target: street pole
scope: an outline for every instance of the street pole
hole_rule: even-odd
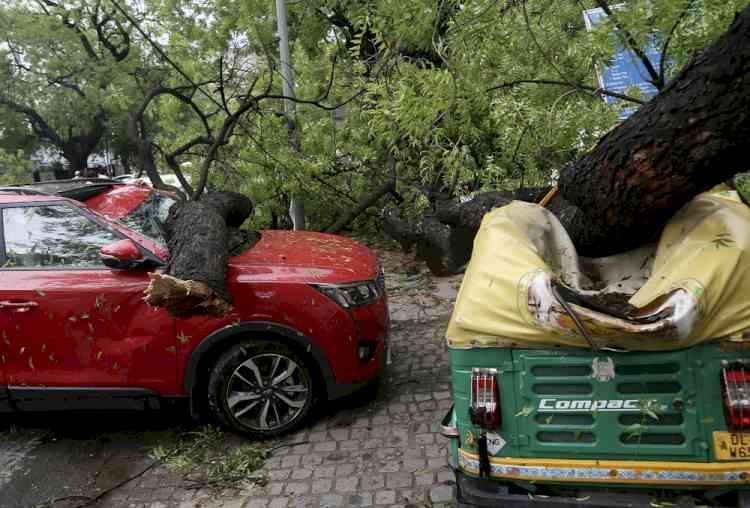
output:
[[[293,150],[299,154],[300,151],[299,131],[294,117],[296,108],[294,86],[294,79],[290,62],[290,54],[286,13],[285,0],[276,0],[277,27],[281,62],[282,87],[283,95],[287,97],[284,101],[284,108]],[[289,214],[295,230],[305,230],[305,216],[303,203],[299,198],[293,195],[290,201]]]
[[[295,99],[294,82],[290,62],[290,53],[288,37],[288,32],[286,15],[285,0],[276,0],[277,24],[281,62],[281,71],[283,82],[283,96]],[[295,102],[289,99],[285,99],[284,104],[287,115],[293,116],[295,109]]]

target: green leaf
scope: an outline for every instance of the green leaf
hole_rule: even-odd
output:
[[[623,429],[625,434],[630,437],[640,436],[644,431],[648,429],[648,427],[639,423],[635,423],[627,426]]]
[[[526,417],[533,413],[534,408],[530,405],[525,405],[519,412],[515,414],[515,417]]]

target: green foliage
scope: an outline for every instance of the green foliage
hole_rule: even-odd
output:
[[[596,89],[596,67],[614,54],[612,27],[589,34],[584,27],[582,8],[593,4],[535,1],[514,4],[489,0],[464,3],[416,1],[405,10],[401,2],[306,2],[294,7],[297,21],[305,28],[314,24],[317,29],[296,28],[299,39],[294,54],[300,97],[316,96],[325,80],[331,51],[338,55],[338,80],[333,84],[330,103],[345,99],[362,86],[366,93],[346,107],[338,126],[326,112],[300,106],[298,113],[306,158],[298,161],[282,143],[274,145],[285,169],[297,182],[285,184],[294,188],[301,182],[315,205],[314,217],[324,225],[338,207],[351,201],[336,192],[356,197],[386,177],[384,154],[390,152],[398,161],[400,187],[414,213],[426,205],[410,184],[444,186],[453,191],[456,182],[474,181],[485,190],[549,184],[555,173],[592,147],[599,137],[617,123],[617,110],[590,93],[563,86],[526,84],[487,91],[494,86],[531,79],[581,83]],[[685,1],[666,1],[645,15],[650,1],[630,2],[620,20],[642,44],[654,32],[661,45],[677,20],[681,19],[669,46],[667,78],[674,75],[687,59],[727,27],[734,13],[747,3],[700,2],[683,15]],[[334,26],[324,48],[305,39],[305,33],[320,40],[320,13],[346,18],[353,28]],[[368,27],[381,65],[368,70],[362,61],[366,35],[356,28]],[[360,162],[359,169],[331,179],[331,168],[342,168],[342,158]],[[277,125],[270,135],[283,141],[283,126]],[[317,183],[324,178],[331,186]]]
[[[116,16],[131,36],[131,53],[120,63],[105,55],[92,65],[75,32],[22,0],[13,0],[0,7],[0,27],[22,48],[34,72],[0,71],[0,82],[44,112],[53,124],[79,130],[97,107],[105,108],[112,136],[122,141],[126,117],[155,85],[182,87],[199,82],[202,86],[189,97],[207,115],[205,124],[190,106],[172,96],[159,96],[145,112],[146,131],[161,153],[169,153],[210,129],[216,133],[227,115],[223,108],[234,111],[248,92],[261,98],[237,125],[229,142],[220,147],[210,175],[210,185],[248,193],[257,204],[250,226],[268,228],[272,216],[285,216],[290,196],[303,197],[311,228],[323,228],[389,177],[388,159],[395,158],[404,211],[417,214],[430,205],[420,189],[428,187],[454,193],[461,182],[473,182],[480,190],[515,189],[522,185],[550,185],[558,172],[592,147],[600,137],[618,123],[618,106],[609,106],[595,93],[597,68],[612,58],[618,36],[610,22],[591,33],[585,29],[582,9],[594,7],[594,1],[570,2],[491,0],[415,0],[407,4],[400,0],[309,0],[287,4],[298,105],[294,117],[300,140],[299,150],[292,147],[281,96],[274,2],[267,0],[166,0],[122,1],[136,21],[169,57],[169,62],[126,21]],[[630,0],[615,13],[620,24],[642,47],[652,37],[661,48],[669,41],[665,60],[667,82],[694,55],[729,26],[736,12],[748,5],[748,0]],[[179,156],[178,164],[196,180],[208,149],[202,144]],[[51,86],[43,79],[55,73],[73,73],[87,100],[62,86]],[[67,0],[61,3],[66,12],[89,13],[94,1]],[[354,226],[360,228],[376,223],[377,211],[363,214]],[[80,27],[93,38],[92,25],[82,15]],[[0,57],[12,68],[12,53],[0,48]],[[122,152],[130,145],[119,141]]]
[[[107,2],[88,0],[64,0],[34,3],[23,0],[7,0],[0,5],[0,27],[4,40],[0,50],[0,112],[4,118],[0,122],[8,125],[0,130],[0,144],[13,149],[24,148],[19,140],[12,141],[11,132],[32,135],[37,144],[53,145],[64,152],[67,158],[75,153],[85,156],[94,150],[110,124],[116,124],[132,106],[131,100],[138,91],[131,77],[136,71],[140,58],[138,41],[130,41],[128,30]]]
[[[261,144],[270,150],[275,172],[284,178],[265,180],[269,199],[278,188],[305,190],[315,223],[325,226],[336,211],[387,177],[385,159],[388,152],[398,160],[399,191],[406,196],[406,208],[418,213],[427,203],[413,185],[431,185],[453,191],[457,182],[473,181],[484,189],[514,189],[521,185],[549,185],[558,171],[591,148],[603,134],[616,125],[618,108],[606,105],[598,95],[570,86],[510,83],[523,80],[544,80],[577,83],[596,89],[596,68],[614,55],[615,37],[611,24],[591,34],[585,30],[582,8],[594,7],[593,2],[499,2],[491,0],[460,3],[417,0],[405,8],[402,2],[386,1],[316,1],[291,5],[296,43],[293,58],[300,97],[317,97],[327,81],[332,54],[337,55],[336,75],[328,103],[345,100],[362,88],[362,95],[344,107],[337,123],[328,112],[301,105],[296,116],[302,132],[304,158],[298,158],[289,150],[281,122],[263,122]],[[618,19],[641,45],[652,35],[661,47],[674,28],[665,59],[667,81],[694,54],[726,29],[736,12],[747,4],[747,0],[730,2],[670,0],[657,3],[641,0],[628,2],[627,8],[617,12]],[[252,160],[256,148],[248,147],[247,160]]]
[[[11,185],[28,183],[31,181],[30,172],[31,164],[27,156],[23,151],[19,150],[15,152],[8,151],[0,148],[0,185]]]
[[[750,203],[750,173],[741,173],[736,176],[734,180],[735,185],[738,192],[742,198],[746,203]]]
[[[170,468],[193,482],[208,486],[226,487],[240,481],[253,479],[250,475],[263,466],[268,455],[268,451],[253,444],[242,444],[238,446],[227,446],[228,435],[214,425],[206,425],[193,430],[178,434],[169,442],[155,448],[150,452],[153,458],[163,462]]]

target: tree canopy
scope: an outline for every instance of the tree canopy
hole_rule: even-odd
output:
[[[86,159],[100,144],[108,124],[127,104],[122,102],[132,86],[126,78],[139,58],[138,47],[131,44],[128,30],[105,1],[69,0],[41,0],[36,2],[12,0],[0,7],[0,32],[4,34],[0,52],[0,107],[17,128],[19,124],[30,130],[39,142],[57,147],[74,170],[85,167]]]
[[[630,0],[616,10],[604,1],[544,0],[414,0],[307,0],[287,4],[298,107],[293,120],[284,115],[274,5],[272,0],[14,0],[0,5],[0,26],[6,37],[0,48],[0,108],[3,112],[2,137],[24,130],[40,143],[63,147],[94,132],[120,139],[135,127],[140,166],[150,161],[160,171],[184,170],[198,183],[203,169],[211,186],[242,191],[257,201],[254,221],[263,226],[284,215],[290,196],[303,196],[312,228],[342,228],[360,204],[384,206],[389,195],[408,213],[420,213],[437,192],[455,193],[460,183],[469,182],[476,188],[513,190],[521,186],[544,185],[618,123],[619,110],[647,100],[636,90],[627,90],[615,105],[605,103],[595,72],[612,57],[618,44],[642,52],[652,43],[664,54],[648,78],[660,89],[690,58],[727,28],[747,0]],[[599,6],[614,9],[608,23],[592,32],[586,30],[582,11]],[[378,215],[370,209],[356,219],[361,226]],[[293,121],[299,145],[290,142],[289,120]],[[99,136],[92,149],[104,149]]]

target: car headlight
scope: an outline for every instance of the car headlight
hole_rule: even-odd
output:
[[[335,301],[344,308],[351,308],[369,304],[378,299],[380,295],[380,290],[376,281],[364,281],[355,283],[341,285],[325,284],[312,284],[314,288]]]

